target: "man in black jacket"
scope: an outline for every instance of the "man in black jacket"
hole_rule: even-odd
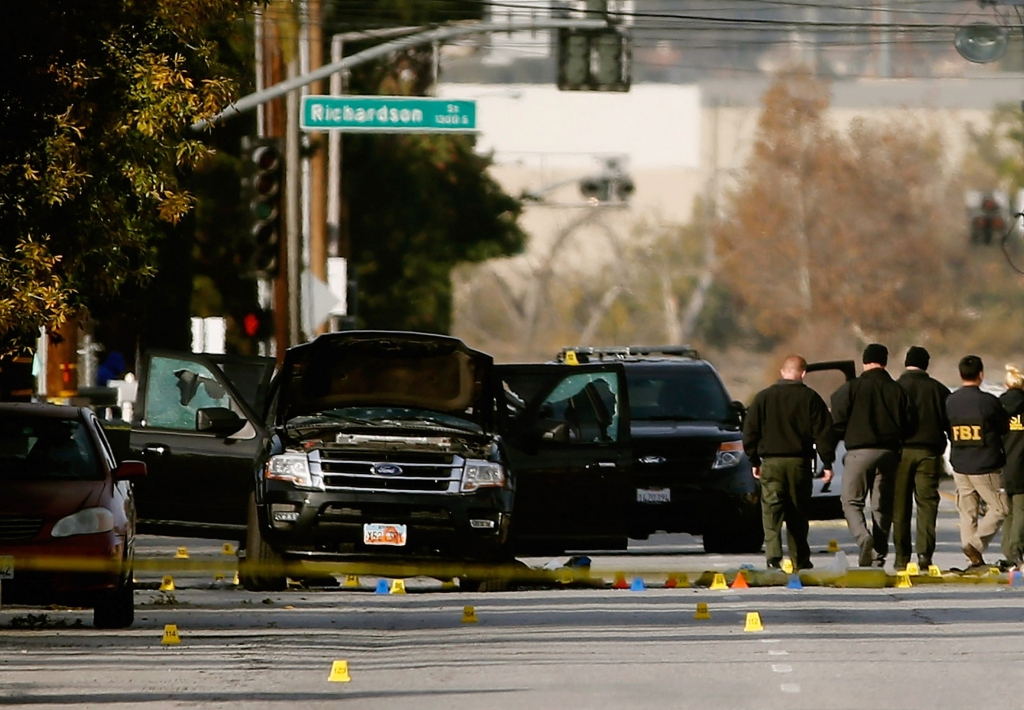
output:
[[[835,447],[832,431],[832,421],[825,402],[815,391],[803,383],[807,365],[803,357],[793,355],[786,358],[780,371],[781,379],[755,396],[744,421],[743,436],[744,449],[753,466],[753,474],[761,480],[761,496],[767,565],[771,568],[780,568],[783,554],[781,536],[782,522],[786,524],[790,556],[796,569],[808,569],[812,567],[808,542],[808,509],[811,497],[815,445],[824,465],[824,481],[831,481]]]
[[[833,418],[837,437],[844,439],[846,444],[841,499],[848,526],[858,545],[860,566],[884,566],[892,517],[895,476],[903,441],[913,430],[913,413],[906,393],[885,370],[889,353],[885,346],[873,342],[865,348],[862,360],[864,368],[861,376],[842,385],[831,397]],[[864,512],[865,501],[870,491],[873,524],[869,532]]]
[[[998,398],[1010,417],[1009,433],[1003,436],[1003,444],[1006,456],[1006,462],[1002,471],[1002,482],[1009,501],[1008,515],[1004,522],[1002,537],[1002,548],[1004,557],[1009,564],[1019,567],[1024,563],[1024,373],[1014,365],[1007,364],[1004,382],[1008,390]]]
[[[906,370],[897,381],[907,393],[915,413],[916,426],[904,443],[896,476],[893,518],[893,539],[896,557],[895,564],[897,570],[904,570],[911,557],[911,521],[914,502],[917,506],[917,552],[919,566],[924,570],[931,565],[936,543],[936,521],[940,498],[939,483],[947,440],[948,422],[945,405],[950,392],[948,387],[927,374],[930,356],[926,348],[914,346],[908,350],[905,360]]]
[[[971,355],[960,360],[959,371],[963,386],[947,398],[947,413],[950,423],[951,461],[956,488],[957,507],[960,515],[960,532],[963,551],[973,567],[984,567],[983,553],[1008,514],[1009,501],[1002,487],[1001,470],[1005,462],[1002,436],[1009,433],[1009,416],[996,397],[979,389],[984,378],[983,363],[979,357]],[[979,499],[986,503],[986,515],[979,517]]]

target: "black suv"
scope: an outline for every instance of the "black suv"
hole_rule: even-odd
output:
[[[239,539],[247,549],[240,577],[249,589],[279,589],[285,585],[281,561],[433,559],[494,562],[525,554],[550,555],[582,550],[626,549],[632,455],[625,367],[616,361],[573,367],[563,364],[495,365],[491,357],[449,337],[411,333],[353,331],[327,334],[288,350],[272,383],[272,360],[151,351],[144,357],[130,445],[149,464],[150,474],[138,488],[139,529],[148,532]]]
[[[567,347],[558,356],[558,362],[568,364],[615,362],[624,365],[627,380],[634,461],[631,486],[635,489],[629,517],[629,537],[644,540],[653,532],[682,532],[703,536],[704,551],[721,553],[760,552],[763,540],[759,482],[752,476],[750,463],[743,451],[741,428],[744,406],[732,400],[716,370],[692,348],[672,346],[650,347]]]

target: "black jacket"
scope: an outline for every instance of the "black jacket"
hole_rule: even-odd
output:
[[[945,404],[950,392],[948,387],[931,377],[924,370],[906,370],[897,381],[907,393],[915,413],[916,425],[913,432],[905,439],[904,446],[910,448],[926,449],[938,455],[944,454],[947,442],[948,421]]]
[[[1024,494],[1024,391],[1017,389],[1010,389],[998,398],[1010,417],[1009,426],[1009,433],[1002,437],[1006,459],[1002,472],[1003,483],[1007,494],[1012,495]]]
[[[950,395],[947,401],[947,413],[950,423],[951,462],[954,472],[964,474],[983,474],[997,472],[1005,463],[1002,436],[1009,433],[1009,416],[997,398],[975,386],[965,386]]]
[[[785,457],[813,458],[816,444],[818,453],[826,468],[830,468],[835,458],[835,443],[832,430],[832,420],[824,400],[812,389],[799,381],[782,379],[757,394],[746,414],[743,430],[743,444],[748,457],[753,465],[760,465],[762,458]]]
[[[899,451],[907,437],[914,432],[914,415],[909,398],[903,388],[895,382],[885,369],[877,368],[864,371],[858,378],[845,383],[831,395],[832,413],[837,437],[844,439],[848,450],[871,448]]]

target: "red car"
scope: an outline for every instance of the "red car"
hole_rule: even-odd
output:
[[[89,409],[45,404],[12,403],[0,405],[0,591],[2,602],[41,605],[56,604],[93,608],[95,628],[126,628],[134,621],[133,558],[136,515],[131,481],[146,475],[145,463],[134,461],[117,462],[98,418]]]

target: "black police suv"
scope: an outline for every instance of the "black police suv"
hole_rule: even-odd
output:
[[[250,589],[283,588],[280,560],[422,559],[495,562],[520,554],[552,554],[580,550],[622,550],[627,546],[629,474],[633,458],[625,368],[616,362],[587,365],[495,365],[491,357],[449,337],[413,333],[354,331],[327,334],[288,350],[271,383],[271,360],[154,352],[144,358],[130,444],[149,464],[150,475],[138,489],[139,528],[149,532],[239,539],[246,549],[241,581]]]
[[[741,428],[743,405],[732,400],[714,367],[689,347],[663,346],[657,347],[632,346],[624,347],[576,347],[563,349],[556,361],[563,363],[619,362],[626,370],[634,461],[630,482],[629,537],[641,540],[658,531],[687,533],[703,536],[703,545],[706,552],[733,553],[760,551],[764,541],[760,502],[760,484],[752,475],[750,463],[743,451]]]

